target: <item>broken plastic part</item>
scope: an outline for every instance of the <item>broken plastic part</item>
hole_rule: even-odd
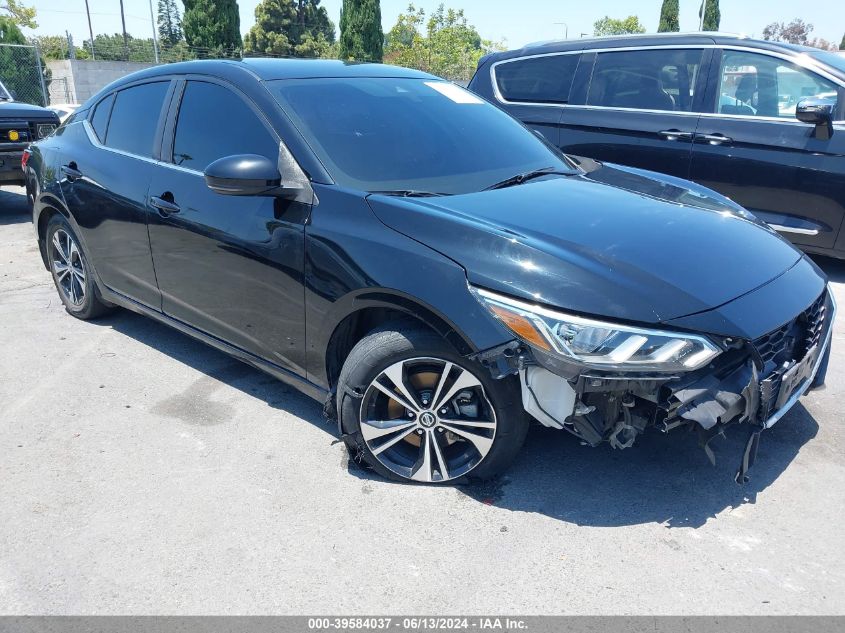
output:
[[[563,430],[565,421],[574,413],[576,396],[575,391],[570,383],[563,378],[541,367],[531,366],[520,370],[520,378],[523,406],[527,412],[545,426]]]

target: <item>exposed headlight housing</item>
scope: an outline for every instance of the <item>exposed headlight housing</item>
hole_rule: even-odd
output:
[[[51,135],[58,127],[54,124],[37,124],[37,134],[39,139],[43,139]]]
[[[483,305],[519,338],[535,348],[596,369],[623,371],[687,372],[703,367],[722,352],[713,342],[703,336],[685,333],[647,329],[612,323],[571,315],[521,301],[483,289],[471,287],[472,292]]]

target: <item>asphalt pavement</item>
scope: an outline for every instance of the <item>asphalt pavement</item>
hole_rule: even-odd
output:
[[[122,310],[96,322],[83,322],[66,315],[40,259],[21,190],[0,190],[0,614],[321,614],[845,614],[845,415],[845,262],[817,259],[830,276],[840,305],[827,388],[810,394],[763,438],[750,484],[739,486],[732,479],[743,443],[738,435],[714,442],[717,464],[712,468],[694,435],[650,433],[627,451],[585,447],[565,432],[532,429],[518,463],[500,480],[466,489],[390,484],[349,463],[334,430],[322,417],[321,405],[249,367],[156,322]]]

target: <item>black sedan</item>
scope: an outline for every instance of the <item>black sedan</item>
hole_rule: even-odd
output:
[[[56,135],[34,146],[27,168],[35,196],[33,219],[43,260],[70,315],[89,320],[117,305],[148,315],[248,362],[325,403],[352,455],[388,478],[438,483],[492,477],[516,456],[531,420],[574,434],[584,442],[627,449],[648,427],[698,429],[704,444],[730,424],[743,428],[749,437],[738,475],[745,477],[762,430],[777,422],[804,392],[823,381],[835,305],[822,272],[784,239],[728,199],[692,183],[640,170],[569,158],[496,107],[455,85],[419,72],[385,66],[322,61],[247,60],[178,64],[145,70],[106,88],[78,110]]]

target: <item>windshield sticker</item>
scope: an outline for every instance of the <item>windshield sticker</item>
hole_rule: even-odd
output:
[[[483,100],[466,90],[452,83],[446,82],[438,81],[436,82],[425,82],[426,85],[432,88],[456,103],[463,104],[483,104]]]

